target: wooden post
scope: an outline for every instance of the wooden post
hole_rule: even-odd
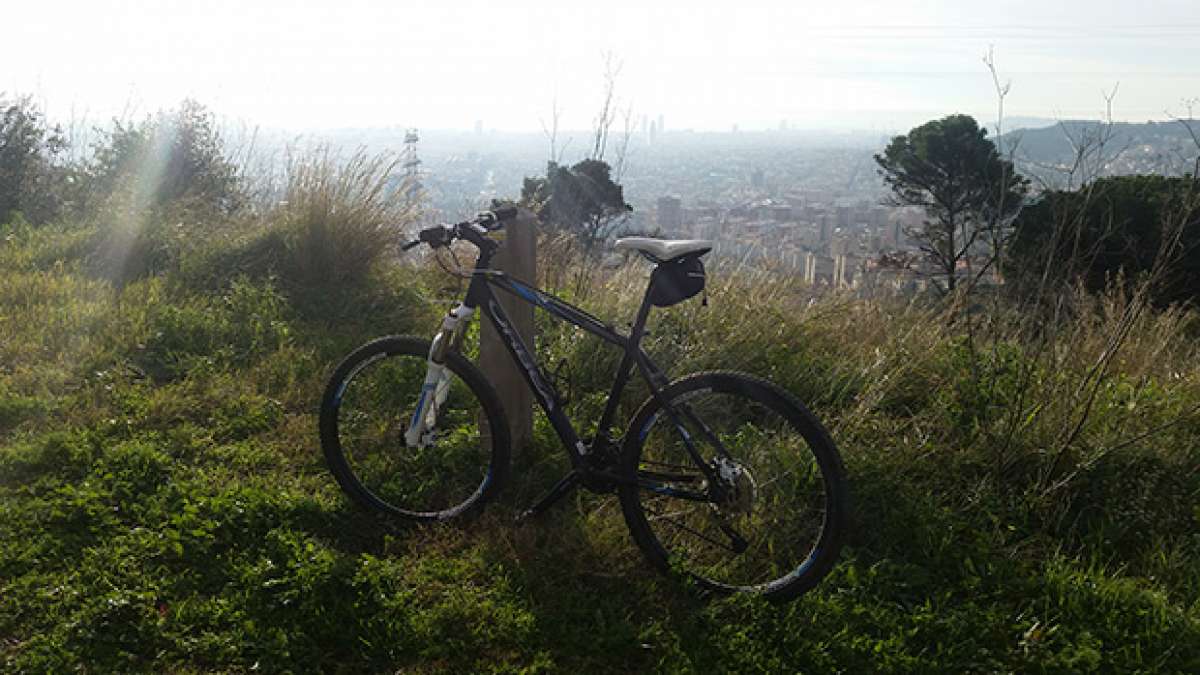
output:
[[[521,449],[532,439],[533,417],[533,395],[492,323],[486,319],[481,319],[479,366],[495,387],[506,412],[514,449]],[[516,218],[505,223],[503,246],[493,259],[493,267],[531,286],[536,284],[536,240],[537,218],[530,210],[521,207]],[[495,291],[497,299],[529,351],[534,353],[534,306],[503,291]]]

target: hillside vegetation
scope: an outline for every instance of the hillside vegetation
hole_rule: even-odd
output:
[[[1099,176],[1155,173],[1169,175],[1194,174],[1196,143],[1200,125],[1192,116],[1180,120],[1164,122],[1131,123],[1096,120],[1061,120],[1054,124],[1039,128],[1017,129],[1003,135],[998,142],[1005,152],[1012,152],[1015,160],[1023,172],[1056,187],[1067,186],[1068,181],[1063,180],[1063,170],[1085,164],[1089,165],[1089,171]]]
[[[709,307],[693,300],[653,316],[648,349],[676,374],[717,366],[763,374],[790,389],[825,420],[844,455],[853,493],[853,528],[840,564],[818,588],[790,605],[771,605],[753,597],[706,598],[649,570],[627,536],[614,498],[579,494],[534,522],[516,525],[513,517],[567,469],[552,432],[539,418],[533,445],[515,452],[513,481],[480,519],[463,526],[407,527],[353,508],[322,465],[315,412],[325,378],[345,352],[373,337],[395,333],[429,334],[461,289],[430,260],[392,255],[393,224],[411,216],[387,200],[388,162],[316,155],[291,166],[280,201],[213,210],[191,198],[160,204],[109,201],[86,217],[68,214],[34,225],[15,215],[0,226],[0,669],[9,672],[765,672],[1196,672],[1200,667],[1200,353],[1197,316],[1181,309],[1131,312],[1132,291],[1064,292],[1056,323],[1033,326],[998,298],[966,307],[942,301],[819,293],[772,271],[717,264],[710,269]],[[544,363],[567,363],[574,418],[583,426],[596,416],[618,355],[541,316],[538,354]],[[638,261],[594,275],[575,299],[603,318],[631,319],[649,269]],[[625,420],[646,392],[637,390],[624,403]]]

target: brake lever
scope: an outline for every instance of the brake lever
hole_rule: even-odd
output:
[[[495,213],[491,211],[478,212],[472,224],[478,225],[489,231],[494,228],[491,226],[497,225],[498,219]]]

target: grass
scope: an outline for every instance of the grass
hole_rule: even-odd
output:
[[[431,334],[448,297],[437,268],[369,257],[336,286],[309,283],[309,248],[261,243],[304,222],[330,223],[335,209],[315,198],[208,247],[182,251],[164,271],[115,280],[88,264],[96,226],[0,228],[0,663],[5,671],[341,672],[1195,672],[1200,666],[1200,466],[1200,372],[1192,314],[1169,311],[1139,317],[1058,473],[1049,474],[1059,441],[1078,409],[1070,399],[1101,351],[1121,298],[1080,298],[1057,349],[1043,350],[1024,332],[997,330],[973,349],[936,308],[899,299],[822,295],[768,271],[716,267],[707,309],[694,300],[655,315],[648,348],[677,374],[717,366],[743,369],[777,380],[808,402],[829,425],[845,457],[854,497],[855,527],[841,562],[826,581],[794,604],[772,605],[747,597],[705,599],[649,571],[627,537],[613,499],[580,494],[534,523],[518,526],[511,519],[566,468],[549,430],[539,420],[534,446],[517,453],[510,489],[476,522],[460,527],[404,528],[351,507],[323,466],[316,436],[315,407],[325,378],[340,357],[367,338],[393,333]],[[575,419],[595,417],[617,356],[542,316],[538,347],[545,362],[566,361]],[[602,317],[630,318],[647,270],[636,265],[599,276],[582,304]],[[378,212],[361,217],[363,242],[374,242]],[[627,419],[643,392],[632,393],[622,412]],[[294,269],[276,262],[298,251]]]

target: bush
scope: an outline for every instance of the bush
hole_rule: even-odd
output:
[[[239,170],[227,156],[212,114],[195,101],[184,101],[178,109],[161,113],[136,125],[116,121],[95,146],[90,162],[80,170],[80,185],[76,199],[77,215],[97,223],[89,263],[94,272],[120,284],[180,267],[184,259],[226,235],[246,203]]]
[[[136,123],[114,122],[111,129],[101,132],[101,140],[94,146],[92,159],[84,170],[85,194],[83,206],[89,208],[98,207],[114,197],[138,211],[158,209],[173,204],[185,203],[189,210],[224,216],[234,213],[245,204],[239,170],[228,158],[213,115],[203,105],[191,100],[184,100],[177,109],[159,113],[155,118]]]
[[[1025,209],[1016,220],[1004,268],[1012,290],[1028,295],[1035,291],[1045,271],[1054,283],[1073,283],[1078,278],[1090,292],[1101,293],[1117,282],[1131,289],[1136,282],[1150,278],[1152,299],[1157,305],[1200,301],[1200,259],[1193,253],[1200,244],[1200,197],[1194,177],[1171,177],[1152,175],[1106,177],[1075,191],[1054,191],[1046,193],[1040,202]]]
[[[66,146],[59,128],[48,126],[42,113],[28,97],[6,100],[0,95],[0,222],[7,221],[13,212],[21,212],[32,221],[39,224],[51,220],[58,214],[59,204],[58,188],[61,176],[61,168],[56,161]]]
[[[294,162],[289,166],[286,198],[269,217],[273,231],[280,233],[286,256],[279,262],[284,279],[302,287],[313,288],[363,284],[376,263],[395,251],[403,230],[415,218],[411,206],[390,199],[397,161],[384,155],[371,157],[360,151],[342,163],[326,149]]]

